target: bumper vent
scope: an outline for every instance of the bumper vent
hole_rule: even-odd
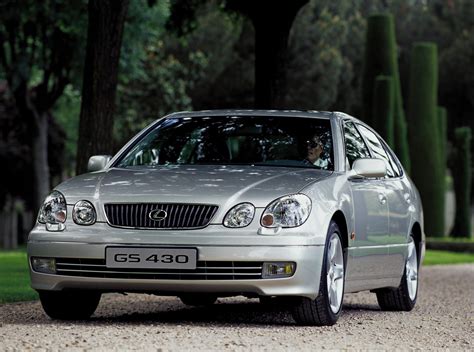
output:
[[[103,259],[56,258],[56,271],[57,275],[70,276],[108,278],[131,279],[168,280],[241,280],[262,279],[262,262],[243,262],[221,261],[197,261],[197,268],[192,270],[170,269],[127,269],[107,268]]]
[[[152,229],[193,229],[206,227],[210,222],[219,207],[214,205],[194,204],[144,203],[137,203],[135,204],[105,204],[105,210],[107,218],[109,224],[116,227]]]

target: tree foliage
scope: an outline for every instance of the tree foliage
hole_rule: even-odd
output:
[[[18,123],[25,125],[29,134],[28,143],[32,155],[34,194],[32,207],[37,209],[50,188],[50,172],[48,156],[48,128],[51,117],[50,111],[63,92],[65,87],[71,79],[75,67],[79,65],[76,59],[82,56],[78,52],[81,48],[80,44],[81,32],[77,27],[81,22],[83,6],[82,1],[67,5],[61,1],[52,1],[38,2],[26,0],[22,1],[5,1],[0,4],[0,64],[9,89],[12,93],[18,115]],[[75,18],[75,23],[69,20]]]
[[[322,1],[320,2],[312,2],[302,10],[293,27],[290,42],[290,53],[288,79],[288,93],[286,99],[288,107],[299,109],[314,109],[329,110],[341,100],[345,100],[337,109],[347,111],[356,108],[353,92],[358,89],[358,82],[355,71],[362,60],[356,55],[352,56],[349,47],[349,41],[351,40],[362,45],[362,36],[349,37],[351,28],[366,27],[360,20],[360,15],[357,11],[350,13],[348,6],[332,7],[329,2]]]

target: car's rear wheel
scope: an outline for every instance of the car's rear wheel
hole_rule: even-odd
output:
[[[218,296],[206,294],[185,294],[187,295],[182,295],[179,297],[182,302],[186,305],[193,306],[202,306],[213,305],[216,301]]]
[[[385,288],[376,291],[377,298],[380,308],[387,311],[411,311],[416,304],[418,289],[418,255],[413,235],[411,235],[408,244],[408,252],[404,270],[404,274],[400,284],[397,288]]]
[[[87,291],[38,291],[42,306],[47,315],[53,319],[66,320],[77,320],[88,319],[95,311],[99,303],[101,296],[101,292]]]
[[[319,293],[315,300],[307,298],[300,298],[293,309],[293,317],[298,324],[305,325],[313,325],[322,326],[335,324],[339,317],[341,311],[344,291],[345,267],[341,235],[338,226],[335,222],[331,222],[329,227],[324,257],[320,279]]]

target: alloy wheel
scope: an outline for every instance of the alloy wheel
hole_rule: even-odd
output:
[[[410,237],[410,241],[408,244],[408,255],[406,263],[406,275],[407,285],[409,296],[412,301],[414,300],[417,294],[418,280],[418,267],[417,254],[414,241],[412,237]]]
[[[335,314],[339,311],[341,306],[344,288],[344,263],[342,247],[340,239],[337,233],[333,233],[330,238],[329,245],[327,252],[326,264],[327,272],[327,286],[329,302],[331,310]]]

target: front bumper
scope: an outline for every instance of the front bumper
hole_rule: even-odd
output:
[[[177,294],[187,292],[204,292],[228,295],[302,296],[314,299],[319,291],[319,286],[324,246],[307,243],[308,236],[288,237],[290,244],[284,244],[280,237],[277,242],[273,236],[245,236],[238,245],[233,241],[228,245],[207,243],[196,232],[189,235],[186,240],[182,237],[174,243],[161,237],[150,240],[149,233],[141,237],[142,232],[138,231],[132,236],[128,233],[126,239],[116,234],[107,236],[107,243],[102,236],[93,237],[101,243],[91,243],[91,234],[71,236],[75,241],[68,241],[62,236],[61,240],[51,241],[52,233],[45,233],[42,237],[42,231],[37,228],[32,231],[28,245],[28,256],[30,265],[31,285],[34,289],[41,290],[88,289],[106,292],[151,292],[159,294]],[[211,277],[204,280],[170,279],[88,277],[38,273],[31,269],[31,257],[68,258],[104,260],[106,246],[138,246],[189,247],[198,249],[198,261],[215,262],[296,262],[296,270],[293,276],[284,278],[259,279],[215,280]],[[115,237],[115,241],[111,241],[111,237]]]

